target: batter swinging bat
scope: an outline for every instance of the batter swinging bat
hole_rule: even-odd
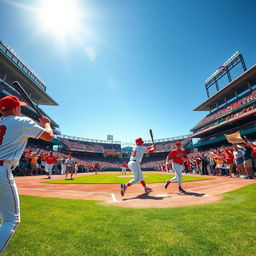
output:
[[[40,117],[43,117],[43,114],[41,112],[31,99],[27,93],[24,89],[20,84],[18,81],[15,81],[10,85],[17,90],[16,91],[20,92],[19,93],[30,105],[37,113]]]
[[[149,131],[153,145],[154,145],[154,142],[152,129],[149,130]]]

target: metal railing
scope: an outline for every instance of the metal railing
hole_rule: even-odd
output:
[[[20,70],[35,84],[43,91],[46,92],[46,86],[44,82],[40,79],[38,77],[28,66],[24,64],[23,60],[18,56],[17,55],[14,50],[7,45],[7,44],[2,41],[0,41],[0,52],[6,57]]]

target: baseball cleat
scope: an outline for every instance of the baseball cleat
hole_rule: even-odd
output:
[[[167,179],[164,185],[164,188],[167,189],[168,185],[169,187],[170,181],[168,180]]]
[[[148,187],[145,187],[145,192],[148,193],[152,192],[153,191],[152,188]]]
[[[125,184],[121,184],[121,195],[124,196],[126,189],[126,185]]]
[[[186,194],[186,191],[182,189],[179,189],[179,194]]]

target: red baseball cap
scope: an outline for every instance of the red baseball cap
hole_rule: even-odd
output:
[[[0,99],[0,110],[8,110],[13,108],[17,106],[23,106],[28,105],[24,102],[22,102],[15,96],[6,96]]]
[[[181,142],[180,141],[176,141],[175,145],[176,144],[177,145],[181,145]]]
[[[135,141],[137,145],[141,146],[141,144],[142,146],[144,142],[143,142],[142,138],[137,138]]]

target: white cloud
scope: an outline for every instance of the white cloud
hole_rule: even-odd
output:
[[[95,61],[96,57],[96,54],[94,50],[91,46],[87,46],[85,49],[86,54],[91,61]]]

